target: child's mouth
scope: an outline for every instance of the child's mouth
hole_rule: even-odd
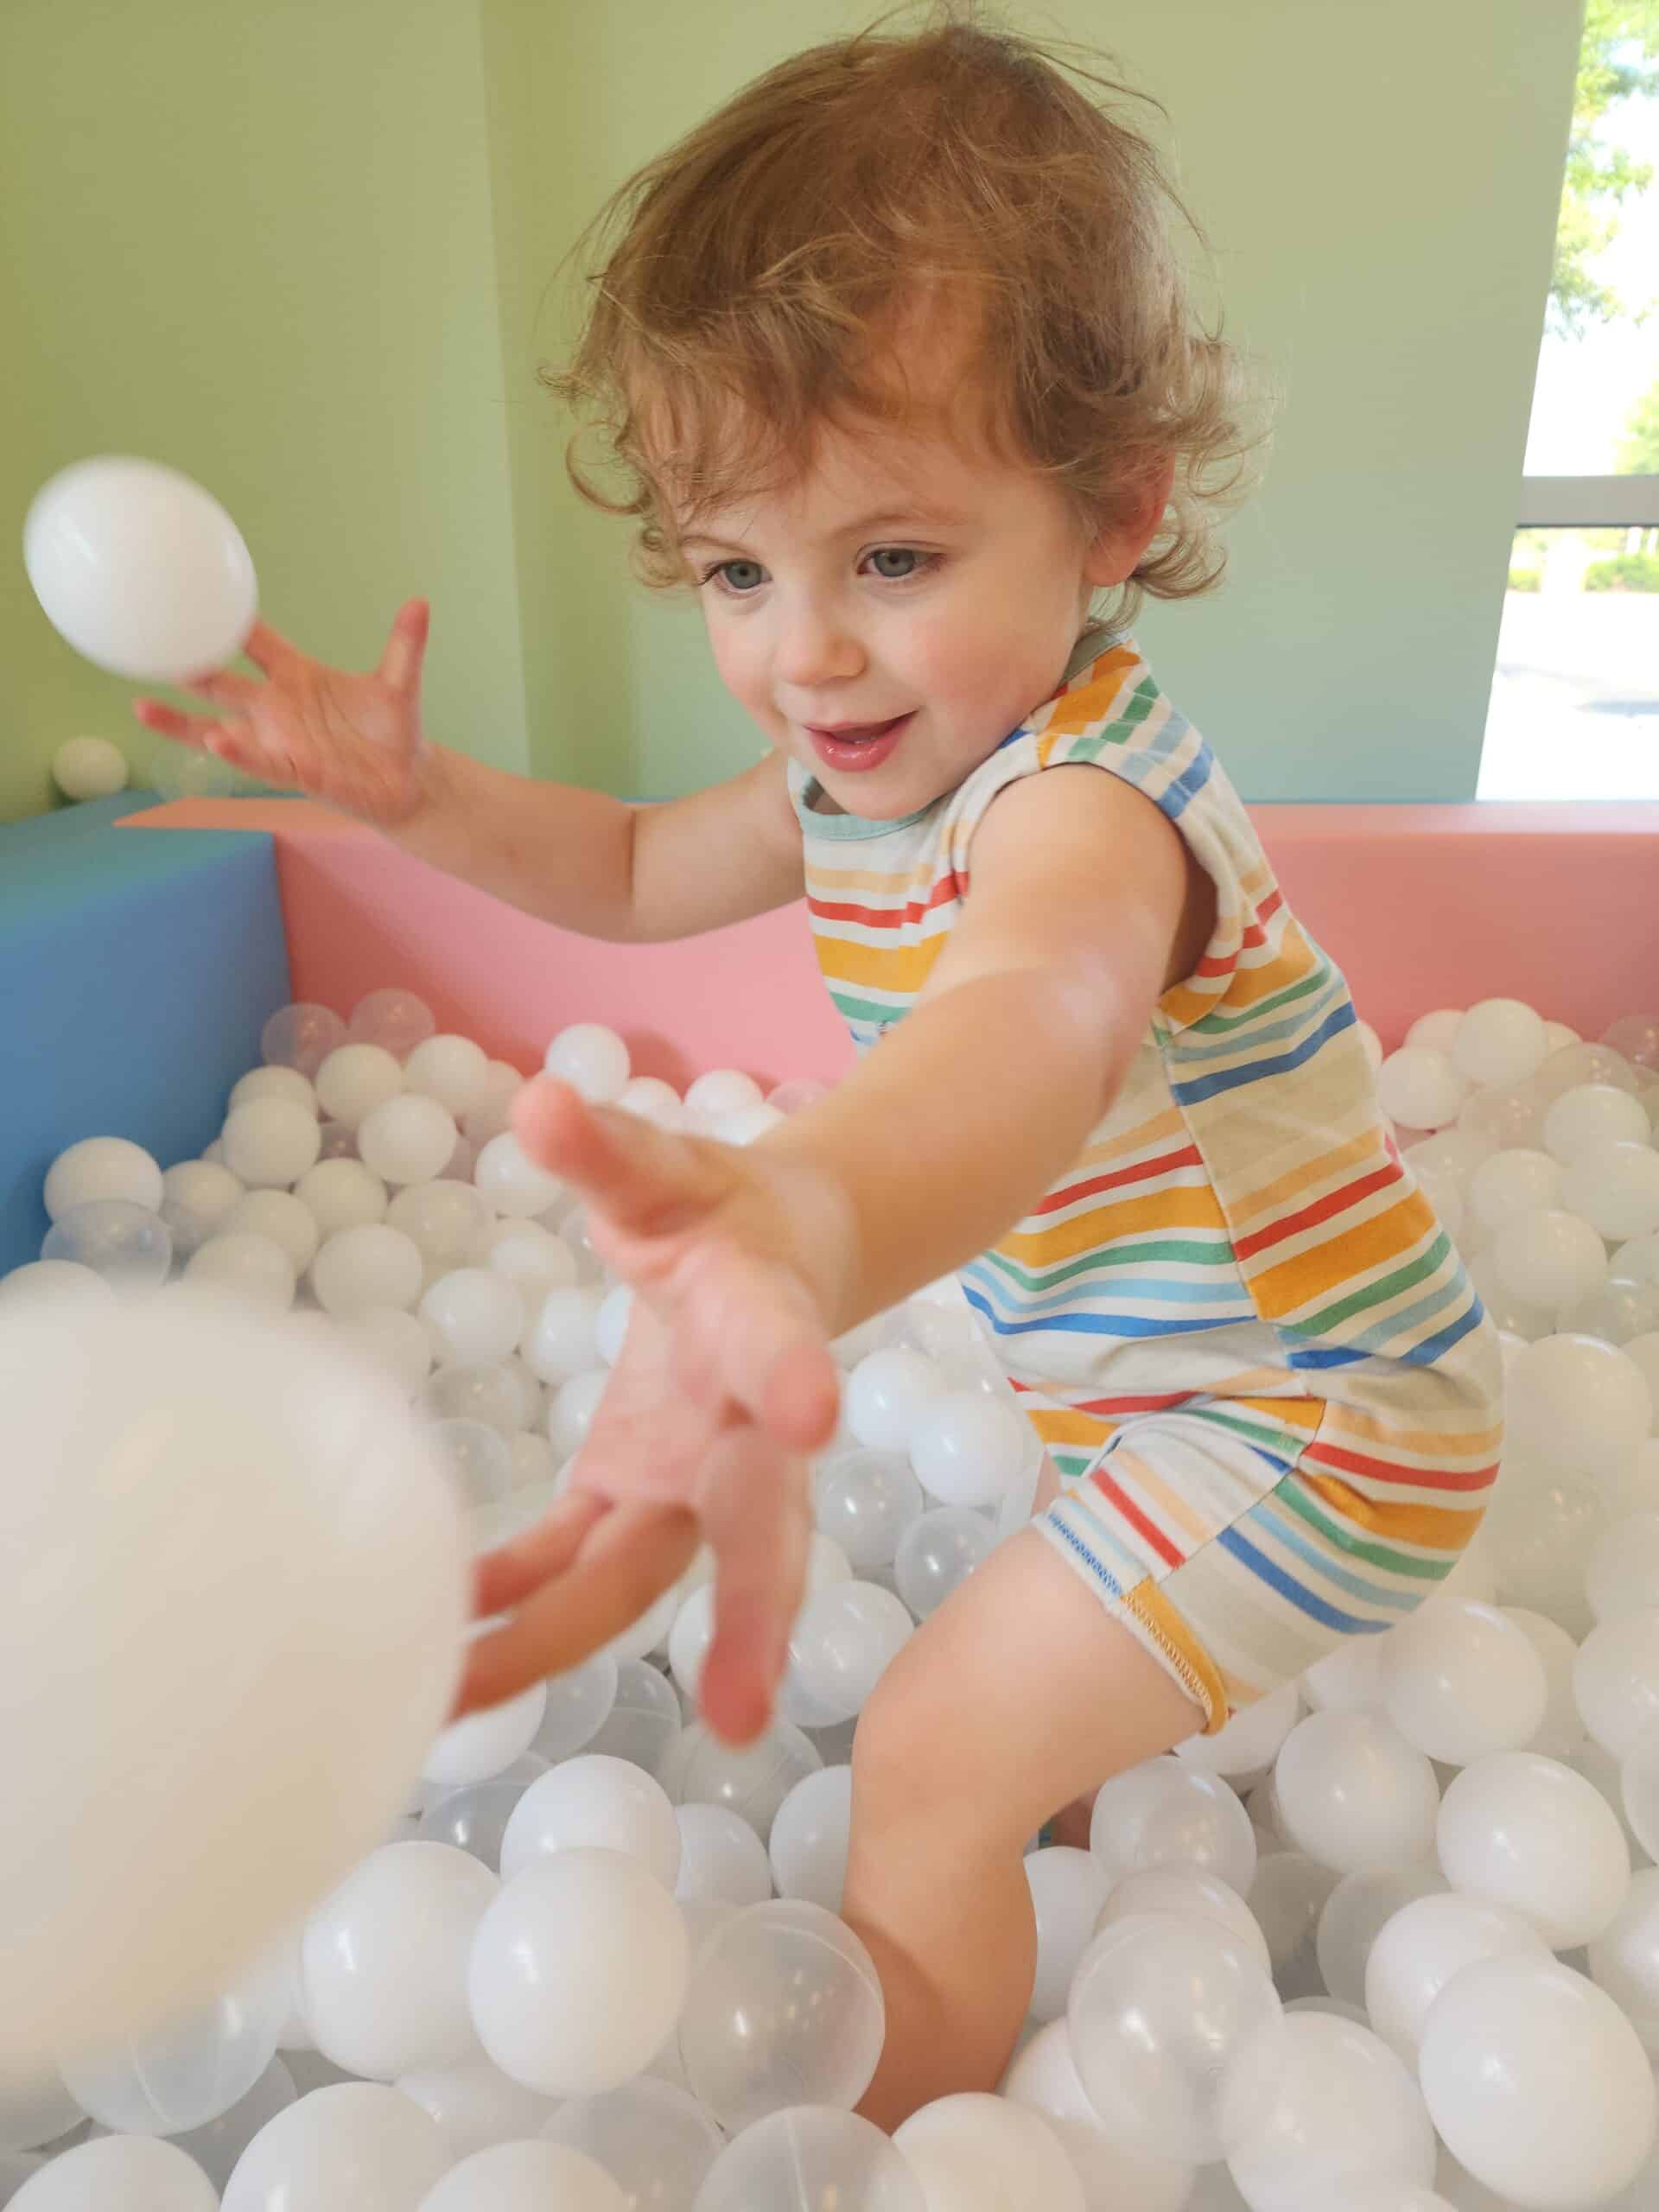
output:
[[[823,762],[838,772],[862,772],[880,766],[891,754],[912,717],[909,713],[887,721],[845,728],[833,731],[806,726],[807,734]]]

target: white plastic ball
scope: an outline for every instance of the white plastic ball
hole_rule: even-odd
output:
[[[1542,1065],[1549,1049],[1544,1020],[1532,1007],[1515,1000],[1497,998],[1478,1001],[1463,1015],[1451,1047],[1451,1057],[1456,1070],[1477,1085],[1516,1082],[1532,1074]]]
[[[1173,1863],[1122,1876],[1110,1885],[1104,1904],[1098,1913],[1094,1933],[1098,1934],[1115,1920],[1146,1913],[1166,1913],[1212,1920],[1224,1927],[1271,1972],[1272,1958],[1262,1929],[1243,1897],[1218,1877],[1196,1866]]]
[[[619,1669],[617,1659],[607,1650],[601,1650],[575,1667],[548,1678],[544,1683],[545,1707],[531,1748],[554,1765],[588,1745],[609,1717],[618,1696]]]
[[[1406,1046],[1427,1049],[1449,1056],[1464,1017],[1464,1010],[1458,1008],[1437,1008],[1414,1019],[1407,1029],[1403,1041]]]
[[[899,1596],[919,1621],[936,1611],[994,1548],[998,1537],[994,1524],[983,1516],[967,1509],[944,1507],[923,1514],[905,1529],[893,1559],[893,1577]]]
[[[657,1077],[634,1077],[627,1082],[615,1100],[616,1105],[672,1134],[683,1128],[685,1117],[682,1099],[672,1085]]]
[[[1611,1240],[1630,1240],[1659,1230],[1659,1153],[1647,1141],[1623,1141],[1589,1147],[1575,1154],[1564,1171],[1562,1204],[1586,1219],[1599,1235]]]
[[[1566,1764],[1523,1751],[1495,1754],[1465,1769],[1448,1783],[1436,1826],[1436,1847],[1443,1872],[1455,1890],[1510,1906],[1536,1927],[1552,1948],[1562,1949],[1592,1941],[1612,1920],[1628,1891],[1630,1869],[1625,1838],[1612,1808],[1587,1780]]]
[[[321,1307],[338,1317],[357,1316],[374,1308],[412,1309],[422,1293],[424,1273],[420,1250],[407,1235],[385,1223],[369,1223],[336,1231],[322,1242],[311,1268],[312,1285]]]
[[[852,1770],[849,1764],[835,1764],[802,1778],[782,1801],[773,1821],[768,1848],[772,1873],[779,1897],[801,1898],[838,1914],[842,1904],[852,1814]]]
[[[212,1989],[382,1836],[449,1700],[459,1670],[466,1603],[456,1514],[441,1470],[394,1387],[371,1369],[283,1319],[240,1316],[182,1287],[152,1305],[75,1322],[9,1306],[0,1314],[0,1461],[12,1471],[0,1511],[0,1553],[29,1564],[0,1606],[0,1649],[31,1697],[14,1711],[6,1752],[10,1786],[30,1811],[0,1848],[0,1883],[12,1914],[11,1962],[31,2001],[12,2028],[33,2046],[134,2032]]]
[[[1106,1783],[1096,1794],[1092,1809],[1090,1849],[1110,1881],[1154,1866],[1178,1864],[1211,1872],[1241,1895],[1247,1895],[1255,1871],[1256,1848],[1248,1813],[1226,1783],[1168,1754],[1129,1767]]]
[[[1620,1351],[1589,1338],[1563,1333],[1547,1337],[1530,1344],[1509,1370],[1506,1380],[1506,1419],[1510,1433],[1524,1440],[1526,1451],[1540,1461],[1594,1475],[1615,1471],[1629,1461],[1649,1431],[1654,1405],[1641,1370]]]
[[[930,2212],[918,2179],[893,2141],[870,2122],[850,2112],[817,2106],[797,2105],[780,2110],[747,2127],[721,2150],[702,2178],[690,2212],[816,2212],[832,2206],[836,2212]]]
[[[270,1236],[250,1231],[226,1232],[207,1238],[191,1255],[183,1271],[185,1278],[205,1292],[210,1288],[229,1291],[244,1299],[283,1312],[291,1306],[296,1290],[296,1272],[289,1252]]]
[[[287,1989],[257,1974],[144,2034],[63,2060],[63,2082],[82,2110],[113,2133],[170,2136],[208,2126],[240,2101],[270,2064],[287,2008]]]
[[[1338,2202],[1347,2182],[1385,2177],[1427,2188],[1435,2172],[1435,2134],[1421,2091],[1398,2055],[1367,2027],[1312,2011],[1266,2022],[1240,2047],[1226,2071],[1220,2103],[1219,2128],[1230,2171],[1253,2212],[1299,2212],[1311,2202]]]
[[[147,683],[178,683],[232,660],[252,628],[257,605],[255,572],[247,545],[226,510],[202,486],[174,467],[136,456],[99,455],[73,464],[49,480],[30,503],[23,533],[25,566],[37,598],[60,635],[92,664],[124,678]]]
[[[582,2152],[614,2180],[628,2212],[644,2207],[665,2212],[690,2211],[701,2183],[724,2145],[724,2135],[712,2118],[685,2089],[668,2081],[646,2076],[601,2095],[567,2102],[543,2130],[544,2139]],[[546,2212],[545,2198],[533,2210]]]
[[[1376,1074],[1376,1096],[1384,1113],[1409,1129],[1439,1129],[1455,1121],[1470,1090],[1469,1083],[1444,1052],[1421,1046],[1405,1046],[1387,1057]]]
[[[420,1302],[419,1315],[434,1334],[440,1358],[469,1365],[490,1365],[512,1355],[523,1331],[523,1303],[512,1284],[487,1267],[465,1267],[445,1272],[427,1288]]]
[[[225,1165],[251,1188],[267,1186],[289,1188],[317,1162],[321,1149],[321,1131],[314,1112],[283,1099],[256,1099],[231,1109],[221,1133]]]
[[[547,1412],[547,1433],[551,1449],[561,1462],[570,1459],[587,1440],[609,1381],[608,1369],[590,1370],[556,1386]]]
[[[788,1668],[779,1692],[779,1709],[786,1719],[810,1726],[831,1726],[859,1714],[881,1675],[913,1632],[914,1623],[901,1600],[880,1585],[860,1580],[829,1583],[808,1596],[791,1627],[788,1645]]]
[[[728,1117],[745,1112],[764,1103],[760,1088],[748,1075],[734,1069],[715,1069],[699,1076],[687,1087],[682,1103],[687,1128],[704,1135],[712,1134],[716,1124]]]
[[[1599,1621],[1605,1621],[1626,1612],[1659,1605],[1659,1512],[1658,1509],[1625,1516],[1614,1522],[1598,1541],[1586,1562],[1585,1587],[1587,1599]]]
[[[910,1439],[925,1408],[945,1392],[944,1378],[933,1363],[919,1353],[897,1347],[873,1351],[860,1360],[846,1381],[842,1408],[847,1426],[860,1443],[873,1449],[908,1452]]]
[[[59,1154],[47,1172],[42,1196],[47,1214],[54,1223],[67,1210],[98,1200],[122,1199],[154,1212],[162,1210],[165,1196],[162,1172],[151,1154],[137,1145],[118,1136],[86,1138]]]
[[[1521,1214],[1555,1208],[1560,1205],[1563,1171],[1560,1163],[1546,1152],[1517,1147],[1492,1153],[1474,1169],[1468,1185],[1467,1202],[1477,1221],[1489,1232],[1496,1232]]]
[[[1285,1834],[1294,1847],[1342,1874],[1425,1856],[1432,1850],[1440,1795],[1428,1757],[1408,1743],[1383,1713],[1362,1710],[1317,1712],[1297,1724],[1287,1738],[1274,1765],[1272,1783],[1274,1808]]]
[[[498,1214],[524,1221],[544,1213],[565,1195],[566,1187],[562,1180],[530,1159],[512,1130],[507,1129],[490,1138],[481,1148],[473,1173],[475,1185]]]
[[[807,1774],[819,1770],[825,1762],[801,1728],[781,1720],[760,1738],[747,1745],[729,1745],[696,1722],[683,1729],[664,1754],[658,1777],[676,1805],[702,1802],[723,1805],[747,1820],[764,1843],[768,1841],[777,1811],[792,1788]]]
[[[1616,1917],[1588,1947],[1587,1967],[1592,1980],[1611,1997],[1636,2031],[1650,2058],[1659,2057],[1659,1866],[1648,1866],[1633,1874],[1628,1896]]]
[[[434,1098],[402,1092],[369,1110],[358,1127],[358,1147],[362,1161],[388,1185],[407,1185],[439,1178],[455,1149],[457,1132],[453,1116]]]
[[[436,2121],[410,2098],[385,2085],[353,2082],[316,2088],[280,2113],[254,2137],[235,2167],[224,2193],[221,2212],[299,2212],[299,2208],[350,2206],[353,2212],[414,2212],[453,2164],[448,2145]]]
[[[1645,1109],[1628,1090],[1602,1081],[1570,1089],[1554,1098],[1545,1113],[1542,1128],[1544,1148],[1567,1167],[1583,1153],[1622,1141],[1647,1145],[1651,1135]]]
[[[1659,1605],[1648,1605],[1620,1612],[1599,1622],[1580,1645],[1574,1666],[1573,1688],[1579,1710],[1589,1735],[1618,1760],[1627,1757],[1643,1736],[1659,1726]]]
[[[507,2075],[544,2094],[582,2097],[619,2087],[648,2066],[681,2013],[689,1971],[689,1943],[680,1907],[639,1860],[607,1849],[574,1848],[543,1856],[505,1885],[480,1923],[469,1965],[469,1989],[474,2025],[488,2055]]]
[[[314,1259],[320,1243],[318,1226],[309,1209],[289,1191],[268,1187],[246,1191],[226,1211],[218,1224],[220,1235],[253,1234],[275,1243],[285,1254],[296,1279],[304,1274]]]
[[[690,2088],[728,2131],[735,2132],[791,2104],[808,2102],[853,2107],[872,2080],[885,2037],[885,2006],[881,1987],[868,1951],[853,1930],[831,1913],[802,1900],[782,1899],[747,1907],[709,1935],[698,1949],[680,2024],[680,2049]]]
[[[438,1033],[418,1043],[403,1065],[404,1086],[409,1092],[431,1096],[446,1108],[458,1122],[485,1096],[490,1086],[489,1058],[474,1040],[457,1034]]]
[[[589,1103],[606,1104],[619,1099],[630,1077],[630,1061],[627,1047],[618,1033],[598,1023],[577,1023],[561,1030],[547,1046],[543,1063],[546,1072],[572,1085]]]
[[[1320,1910],[1315,1939],[1315,1955],[1325,1988],[1337,2001],[1354,2005],[1365,2023],[1364,1989],[1370,1953],[1381,1929],[1407,1904],[1426,1896],[1446,1894],[1450,1887],[1436,1863],[1423,1861],[1344,1875],[1338,1883]]]
[[[690,1802],[673,1808],[680,1840],[680,1863],[674,1892],[684,1904],[721,1904],[739,1909],[770,1899],[774,1891],[767,1849],[747,1819],[724,1805]]]
[[[597,1340],[597,1319],[602,1299],[589,1288],[571,1287],[553,1289],[545,1295],[522,1336],[520,1350],[532,1373],[543,1382],[556,1386],[601,1367]]]
[[[1420,2080],[1433,2124],[1452,2154],[1486,2186],[1537,2212],[1602,2202],[1623,2189],[1640,2170],[1655,2144],[1656,2107],[1654,2072],[1633,2029],[1607,1993],[1556,1960],[1510,1951],[1466,1966],[1438,1994],[1425,2021],[1419,2056]]]
[[[474,2046],[466,1978],[472,1942],[484,1913],[499,1891],[496,1877],[469,1853],[440,1842],[416,1840],[387,1844],[371,1854],[313,1911],[305,1926],[302,1949],[304,2018],[322,2055],[353,2075],[390,2082],[403,2074],[458,2063]]]
[[[232,1086],[226,1104],[226,1113],[239,1105],[261,1098],[276,1098],[300,1106],[316,1118],[319,1101],[311,1078],[296,1067],[278,1064],[259,1065],[246,1071]]]
[[[573,1848],[596,1847],[618,1851],[637,1859],[669,1891],[674,1890],[681,1866],[681,1837],[672,1805],[656,1778],[620,1758],[589,1752],[563,1762],[532,1784],[519,1801],[503,1839],[500,1865],[504,1878],[511,1879],[540,1856]]]
[[[1070,1988],[1083,1954],[1095,1934],[1096,1923],[1112,1884],[1090,1851],[1056,1845],[1027,1853],[1022,1863],[1032,1900],[1036,1925],[1037,1952],[1033,1986],[1027,2007],[1031,2016],[1041,2023],[1054,2019],[1065,2013]]]
[[[355,1130],[373,1110],[402,1094],[404,1085],[404,1066],[397,1058],[381,1046],[361,1042],[348,1042],[335,1048],[320,1063],[315,1080],[317,1100],[328,1117]]]
[[[1018,2050],[1005,2076],[1001,2093],[1014,2103],[1041,2113],[1059,2140],[1083,2184],[1087,2212],[1116,2212],[1131,2205],[1135,2212],[1184,2212],[1192,2202],[1198,2171],[1190,2165],[1162,2159],[1108,2133],[1087,2097],[1072,2059],[1067,2021],[1060,2018],[1039,2029]]]
[[[223,1166],[200,1159],[177,1164],[165,1171],[160,1211],[172,1235],[175,1257],[186,1258],[222,1224],[225,1216],[245,1191],[241,1180]]]
[[[56,749],[51,761],[51,777],[61,795],[73,801],[84,801],[111,797],[126,786],[130,772],[124,754],[111,741],[92,735],[67,740]]]
[[[1259,1774],[1272,1765],[1289,1732],[1301,1713],[1299,1686],[1294,1680],[1236,1709],[1216,1735],[1194,1734],[1174,1745],[1175,1754],[1185,1762],[1210,1772],[1230,1778]]]
[[[1522,1630],[1491,1605],[1443,1599],[1402,1619],[1382,1640],[1381,1680],[1385,1711],[1405,1739],[1440,1764],[1463,1766],[1487,1753],[1524,1747],[1542,1724],[1548,1697],[1543,1662]]]
[[[1575,1302],[1598,1289],[1605,1279],[1607,1263],[1604,1241],[1589,1223],[1564,1210],[1547,1209],[1516,1214],[1497,1230],[1491,1243],[1491,1263],[1501,1285],[1515,1297],[1552,1310]]]
[[[1436,1995],[1465,1965],[1510,1950],[1548,1956],[1546,1940],[1530,1921],[1508,1905],[1482,1897],[1445,1891],[1427,1894],[1403,1904],[1378,1930],[1365,1963],[1363,2001],[1373,2028],[1414,2068],[1423,2026]]]
[[[151,2137],[117,2134],[85,2142],[50,2159],[9,2199],[14,2212],[214,2212],[219,2198],[197,2161],[178,2146]]]
[[[506,1769],[535,1743],[544,1716],[548,1694],[546,1685],[538,1681],[512,1698],[472,1713],[448,1726],[428,1747],[420,1769],[423,1780],[453,1789],[486,1780]]]
[[[633,1305],[634,1293],[630,1286],[620,1283],[607,1294],[596,1313],[594,1322],[594,1341],[599,1356],[607,1367],[613,1366],[620,1355]]]
[[[892,2141],[920,2184],[925,2212],[998,2212],[1004,2204],[1041,2205],[1046,2212],[1086,2212],[1081,2183],[1056,2133],[1039,2113],[987,2094],[961,2093],[939,2099],[918,2109],[895,2131]]]
[[[400,2076],[395,2087],[427,2113],[441,2127],[453,2160],[460,2161],[499,2143],[536,2138],[557,2109],[556,2103],[512,2081],[475,2049],[467,2056],[445,2067],[423,2069]]]
[[[302,1177],[294,1187],[293,1196],[311,1213],[321,1239],[347,1228],[385,1221],[389,1195],[382,1180],[356,1159],[340,1157],[322,1160]]]
[[[925,1491],[940,1504],[975,1508],[997,1503],[1015,1483],[1034,1447],[1034,1433],[1016,1408],[979,1391],[949,1392],[925,1403],[910,1432],[908,1447],[911,1465]]]

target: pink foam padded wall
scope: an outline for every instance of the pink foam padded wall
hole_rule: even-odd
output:
[[[393,984],[417,990],[435,1009],[441,1027],[474,1035],[494,1055],[533,1070],[553,1032],[577,1020],[603,1020],[626,1036],[637,1070],[683,1084],[702,1068],[731,1065],[763,1077],[836,1076],[849,1064],[850,1048],[818,976],[800,906],[677,944],[631,947],[590,941],[537,921],[408,857],[371,831],[302,801],[181,801],[130,817],[134,830],[247,828],[272,835],[296,995],[346,1011],[366,991]],[[1497,995],[1522,998],[1592,1038],[1620,1014],[1659,1007],[1659,805],[1264,805],[1251,811],[1294,911],[1349,976],[1360,1011],[1392,1048],[1418,1013]]]

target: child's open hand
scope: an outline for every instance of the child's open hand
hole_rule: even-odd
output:
[[[637,1292],[626,1340],[565,1493],[536,1529],[478,1563],[477,1608],[480,1617],[512,1616],[474,1644],[458,1710],[492,1703],[576,1662],[626,1627],[686,1567],[702,1532],[716,1553],[715,1631],[702,1675],[702,1707],[712,1727],[731,1740],[747,1741],[766,1726],[800,1598],[811,1522],[804,1456],[827,1442],[836,1426],[839,1388],[825,1322],[850,1263],[849,1210],[823,1179],[796,1161],[664,1133],[623,1111],[590,1109],[569,1087],[544,1078],[526,1088],[513,1125],[525,1152],[585,1195],[594,1244]]]
[[[204,672],[181,686],[212,703],[215,715],[188,715],[151,698],[134,701],[135,719],[175,742],[204,750],[264,782],[291,787],[381,828],[392,826],[413,814],[423,796],[419,771],[423,748],[419,694],[430,612],[425,600],[411,600],[398,611],[378,668],[364,673],[343,671],[313,660],[263,622],[256,623],[242,651],[264,673],[264,681],[228,669]]]

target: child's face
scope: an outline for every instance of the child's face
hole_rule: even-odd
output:
[[[882,820],[919,810],[957,785],[1059,683],[1094,587],[1122,580],[1138,556],[1109,534],[1086,545],[1059,488],[1035,473],[936,438],[874,426],[857,435],[826,428],[810,467],[789,492],[746,500],[700,518],[681,541],[698,590],[721,677],[772,744],[807,766],[840,810]]]

